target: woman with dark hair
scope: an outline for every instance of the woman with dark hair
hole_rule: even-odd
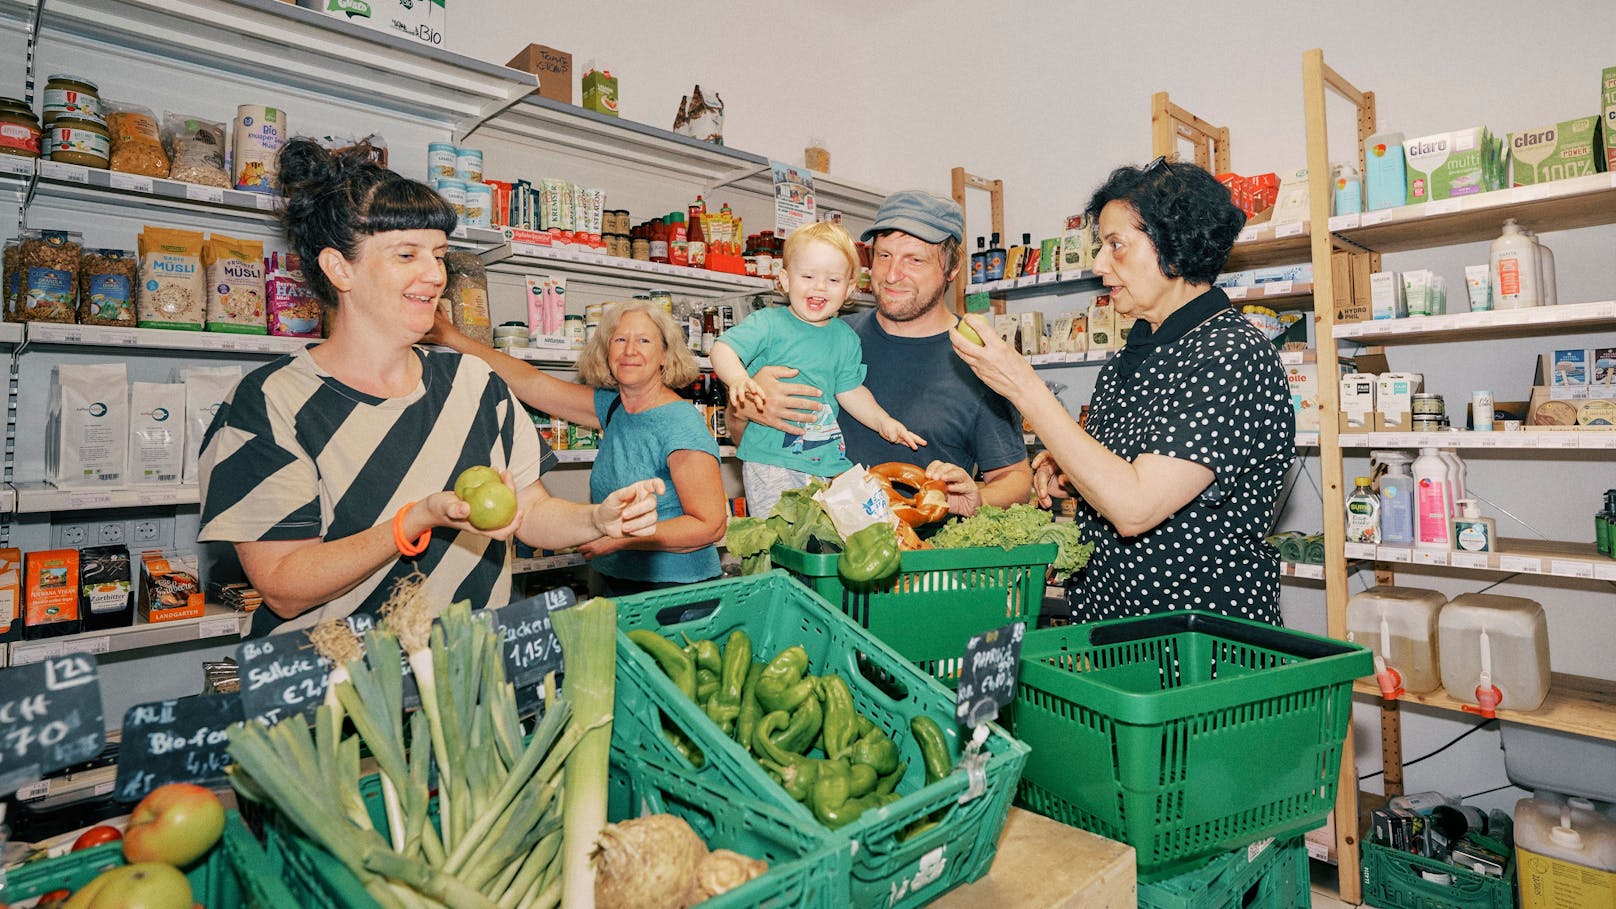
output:
[[[431,327],[446,280],[442,257],[457,215],[433,190],[369,162],[365,148],[332,155],[310,140],[297,139],[282,150],[279,169],[290,245],[303,261],[306,281],[332,317],[330,338],[248,373],[222,404],[203,442],[200,464],[202,510],[199,540],[231,542],[248,577],[266,604],[254,614],[254,635],[308,627],[324,619],[378,611],[399,580],[419,570],[429,602],[446,605],[467,598],[477,607],[504,605],[511,594],[510,537],[536,547],[556,548],[649,532],[662,482],[641,479],[588,506],[549,497],[538,477],[556,461],[507,387],[480,359],[426,351],[416,346]],[[471,507],[451,490],[462,470],[491,465],[517,500],[513,516],[498,529],[480,530],[470,523]]]
[[[673,317],[652,302],[634,301],[608,304],[600,324],[579,357],[579,384],[556,377],[462,334],[441,309],[431,340],[485,361],[525,404],[573,423],[604,430],[590,477],[591,498],[605,497],[622,478],[649,476],[660,479],[667,489],[658,499],[656,525],[644,536],[599,539],[579,548],[591,564],[591,588],[600,595],[616,596],[717,578],[721,570],[715,543],[723,538],[727,522],[726,499],[719,466],[719,449],[701,414],[675,391],[695,381],[700,369]]]
[[[986,341],[981,346],[954,331],[953,347],[985,383],[1011,400],[1048,448],[1035,462],[1035,494],[1046,508],[1053,497],[1078,496],[1078,522],[1096,549],[1087,567],[1068,584],[1073,620],[1086,621],[1180,609],[1204,609],[1278,624],[1278,556],[1262,539],[1269,532],[1285,474],[1294,457],[1294,419],[1286,375],[1272,344],[1232,308],[1223,290],[1211,286],[1245,220],[1225,189],[1204,168],[1158,159],[1144,168],[1122,167],[1113,172],[1087,205],[1103,243],[1094,265],[1118,314],[1138,319],[1123,349],[1100,371],[1085,431],[1079,427],[1022,356],[1000,340],[981,317],[967,316]]]

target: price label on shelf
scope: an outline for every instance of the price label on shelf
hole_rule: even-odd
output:
[[[1264,296],[1274,296],[1287,295],[1293,293],[1293,281],[1286,280],[1267,283],[1269,284],[1262,285]]]
[[[1086,352],[1085,356],[1086,362],[1098,362],[1108,360],[1111,354],[1110,350],[1092,350]]]
[[[1594,563],[1578,560],[1551,559],[1549,573],[1556,576],[1592,579],[1594,575]]]
[[[74,638],[64,641],[62,647],[64,653],[104,654],[110,651],[110,635],[97,635],[92,637]]]
[[[1376,557],[1378,561],[1398,563],[1411,563],[1413,559],[1413,552],[1407,548],[1392,546],[1378,546],[1376,550]]]
[[[153,182],[151,177],[113,171],[109,173],[109,185],[114,189],[149,194],[153,193]]]
[[[109,492],[75,492],[68,495],[68,508],[72,510],[111,507],[113,500],[113,494]]]
[[[1437,200],[1426,203],[1423,215],[1427,217],[1457,213],[1460,209],[1461,201],[1459,197],[1442,200]]]
[[[1275,224],[1273,230],[1275,239],[1279,239],[1300,236],[1304,233],[1305,227],[1305,223],[1301,221],[1292,221]]]
[[[1456,551],[1450,554],[1449,563],[1452,567],[1472,569],[1489,569],[1489,556],[1485,553],[1462,552]]]
[[[1449,553],[1442,550],[1417,549],[1413,550],[1413,564],[1439,565],[1449,565]]]
[[[1516,187],[1513,189],[1514,201],[1519,202],[1537,201],[1549,197],[1554,189],[1547,183],[1536,184]]]
[[[1580,447],[1579,434],[1573,431],[1544,431],[1538,433],[1538,449],[1575,449]]]
[[[42,178],[80,184],[88,184],[88,169],[81,166],[52,161],[41,161],[39,171]]]
[[[1036,275],[1036,283],[1041,285],[1046,284],[1056,283],[1061,280],[1061,275],[1057,272],[1044,272]]]
[[[1260,230],[1257,226],[1243,228],[1238,234],[1236,242],[1239,243],[1254,242],[1259,239]]]
[[[1018,277],[1015,281],[1015,287],[1020,288],[1034,286],[1037,282],[1037,275],[1025,275]]]
[[[185,196],[187,200],[222,205],[224,202],[224,191],[221,187],[199,185],[191,183],[185,183]]]
[[[257,194],[253,194],[254,206],[261,211],[273,211],[276,206],[276,199],[272,196],[265,194]]]
[[[1294,572],[1296,577],[1311,579],[1323,579],[1324,575],[1324,566],[1315,564],[1299,563],[1294,566]]]
[[[1358,227],[1360,223],[1360,213],[1351,213],[1353,214],[1339,215],[1331,217],[1328,222],[1328,228],[1331,232],[1335,232],[1353,229]]]
[[[1369,227],[1390,221],[1393,217],[1393,213],[1397,209],[1385,209],[1385,210],[1366,212],[1361,215],[1360,222],[1360,227]]]
[[[43,798],[49,794],[51,782],[47,779],[41,779],[23,786],[16,790],[16,797],[18,801],[29,801]]]
[[[1347,543],[1343,549],[1347,559],[1366,559],[1373,560],[1377,558],[1377,548],[1374,544],[1354,543]]]
[[[28,176],[34,172],[36,159],[25,158],[11,155],[0,155],[0,174],[6,174],[18,176]]]
[[[1613,561],[1608,564],[1600,564],[1596,563],[1594,566],[1594,574],[1596,578],[1601,580],[1616,581],[1616,561]]]
[[[1230,300],[1246,300],[1250,288],[1244,286],[1224,287],[1224,291]]]
[[[1513,556],[1499,556],[1499,570],[1509,572],[1541,574],[1543,570],[1542,559],[1537,557]]]
[[[240,636],[241,628],[240,619],[234,615],[215,617],[216,618],[205,619],[198,624],[198,639],[206,639],[221,637]]]
[[[1585,431],[1580,433],[1580,447],[1588,449],[1603,449],[1616,448],[1616,432],[1602,431]]]

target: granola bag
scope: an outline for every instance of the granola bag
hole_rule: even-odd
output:
[[[148,226],[143,229],[137,241],[141,263],[141,281],[136,300],[137,324],[141,327],[201,331],[207,316],[207,285],[202,262],[204,235],[199,232]]]
[[[42,230],[23,231],[18,257],[18,293],[14,317],[16,321],[71,323],[76,321],[75,310],[79,267],[82,250],[80,235],[73,232]]]
[[[163,140],[171,160],[169,177],[180,181],[223,188],[232,188],[226,165],[225,129],[223,124],[178,114],[168,113],[164,120]]]
[[[108,101],[107,129],[111,140],[110,170],[162,178],[168,177],[170,172],[170,160],[163,146],[159,125],[155,115],[150,109],[136,105]]]
[[[80,260],[78,321],[83,324],[129,327],[136,326],[136,292],[139,282],[138,258],[135,252],[116,249],[85,249]]]
[[[203,248],[203,259],[207,276],[207,330],[212,331],[252,334],[267,334],[262,241],[242,240],[213,233]]]

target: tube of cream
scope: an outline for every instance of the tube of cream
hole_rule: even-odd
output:
[[[1465,276],[1470,312],[1487,311],[1492,309],[1490,277],[1490,268],[1486,265],[1473,265],[1465,267]]]

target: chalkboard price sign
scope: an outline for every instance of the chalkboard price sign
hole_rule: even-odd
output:
[[[973,637],[968,641],[957,691],[957,717],[964,726],[973,727],[990,721],[1014,699],[1021,647],[1025,631],[1025,624],[1017,622]]]
[[[270,725],[299,713],[312,721],[325,696],[326,679],[331,667],[330,662],[318,654],[305,633],[294,632],[242,642],[236,649],[236,659],[240,669],[242,706],[246,717],[259,719]],[[360,638],[375,625],[375,616],[360,614],[343,619]],[[419,706],[419,697],[406,662],[404,669],[404,704],[407,709]]]
[[[227,727],[244,719],[241,697],[235,693],[200,695],[131,706],[124,716],[114,796],[120,802],[137,802],[154,788],[171,782],[191,782],[205,785],[223,780],[229,763]]]
[[[570,589],[561,588],[539,594],[492,611],[496,626],[502,637],[502,652],[507,677],[516,690],[518,711],[523,715],[535,714],[542,705],[542,683],[548,673],[562,671],[562,660],[559,641],[551,627],[550,612],[573,606],[577,599]]]
[[[7,795],[50,772],[92,759],[102,749],[104,728],[97,665],[93,655],[72,653],[0,672],[0,795]]]

